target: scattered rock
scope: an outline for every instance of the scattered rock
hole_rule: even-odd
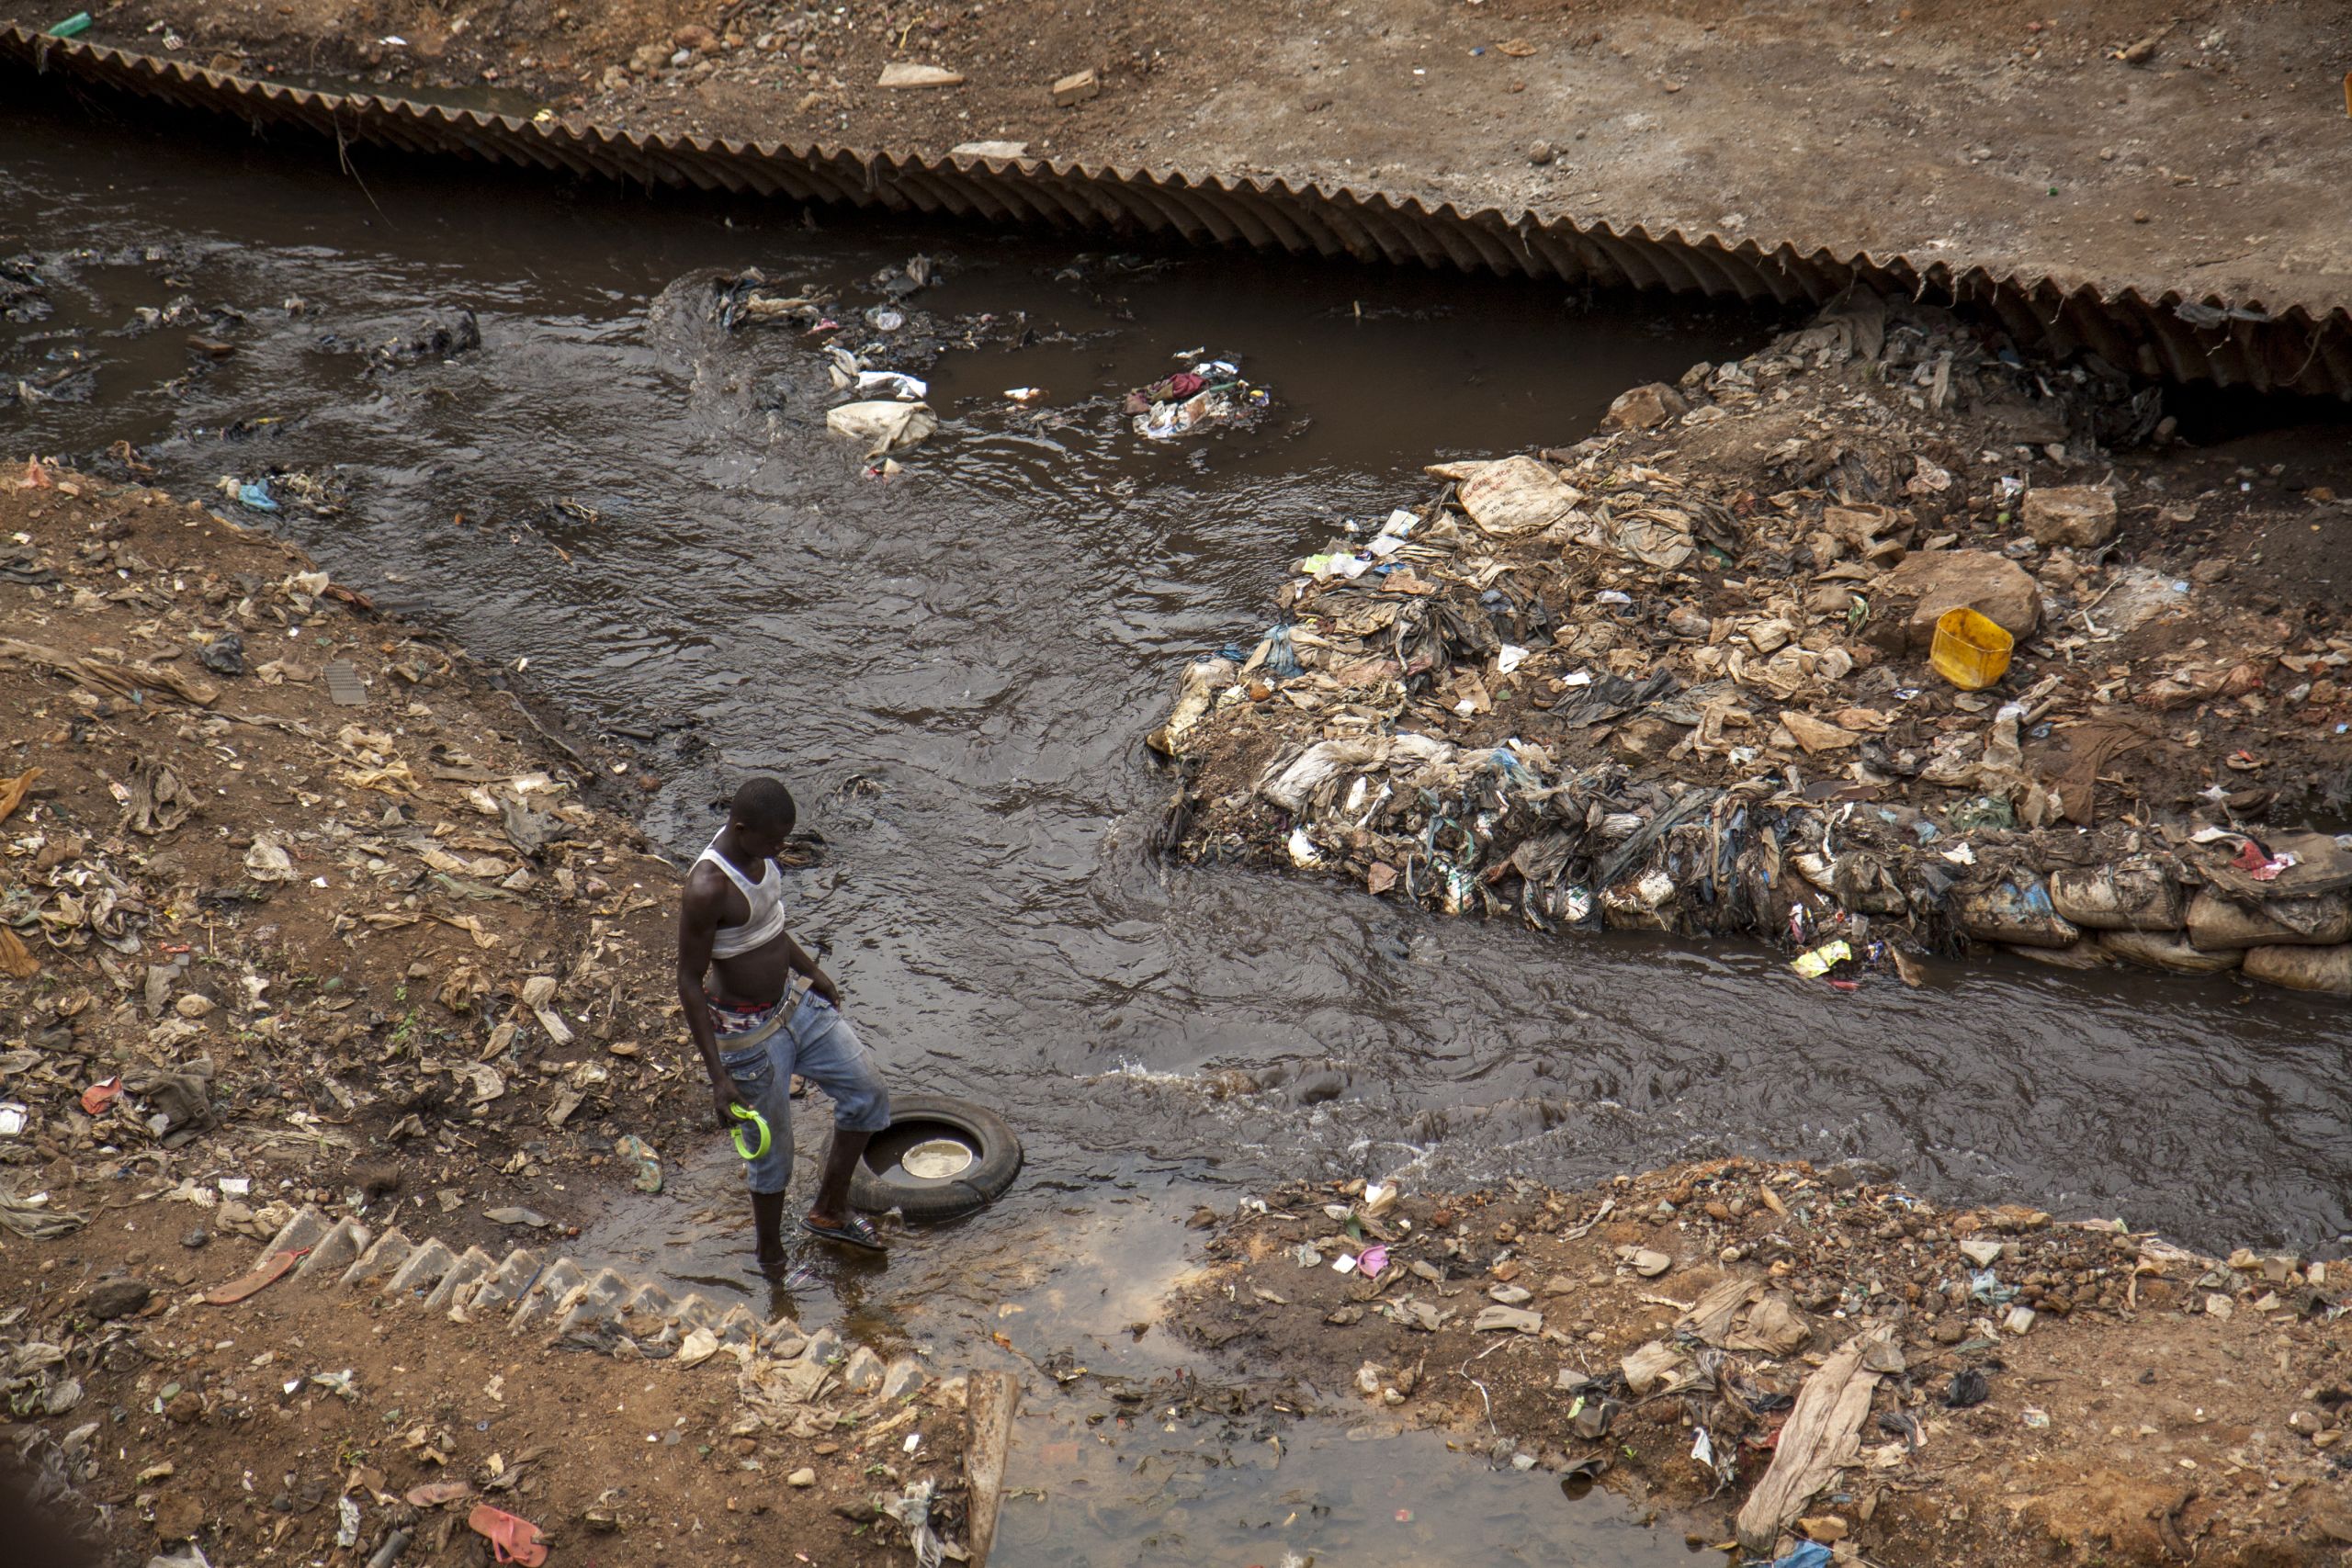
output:
[[[152,1287],[141,1281],[125,1276],[102,1280],[93,1287],[85,1298],[84,1310],[95,1320],[108,1321],[136,1314],[147,1305],[153,1295]]]
[[[1510,1306],[1494,1305],[1482,1309],[1473,1325],[1476,1331],[1514,1331],[1532,1335],[1542,1331],[1543,1316],[1536,1312]]]
[[[1946,612],[1961,605],[1974,609],[2021,640],[2039,626],[2042,602],[2038,581],[2019,566],[2002,556],[1985,551],[1951,550],[1914,553],[1871,585],[1871,613],[1866,634],[1890,653],[1925,652],[1932,643],[1936,622]]]
[[[818,1478],[816,1471],[809,1467],[803,1467],[791,1472],[786,1478],[786,1485],[797,1489],[806,1489],[815,1486]]]
[[[1688,411],[1689,401],[1679,389],[1660,381],[1638,387],[1619,395],[1611,404],[1600,423],[1604,430],[1646,430],[1658,426]]]
[[[1056,81],[1052,85],[1051,94],[1054,106],[1063,107],[1071,107],[1097,96],[1102,90],[1096,72],[1090,68],[1069,74]]]
[[[2098,487],[2062,487],[2034,490],[2024,499],[2019,520],[2030,536],[2045,547],[2062,545],[2083,550],[2095,547],[2113,537],[2118,526],[2118,510],[2112,491]]]
[[[885,89],[955,87],[963,85],[967,79],[962,74],[941,68],[907,62],[893,62],[884,67],[876,85]]]
[[[188,1491],[175,1489],[159,1497],[154,1506],[155,1534],[160,1541],[167,1543],[194,1540],[204,1527],[204,1508],[199,1499]]]

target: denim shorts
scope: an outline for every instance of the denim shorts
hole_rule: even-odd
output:
[[[889,1099],[872,1065],[870,1055],[852,1025],[831,1006],[815,994],[804,995],[787,1021],[762,1043],[729,1050],[728,1034],[717,1037],[720,1058],[737,1089],[768,1122],[772,1137],[767,1154],[744,1163],[750,1190],[763,1194],[783,1192],[789,1187],[793,1159],[791,1079],[795,1073],[815,1084],[833,1101],[836,1128],[876,1133],[890,1124]]]

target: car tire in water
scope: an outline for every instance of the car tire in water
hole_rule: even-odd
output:
[[[870,1212],[899,1211],[909,1221],[945,1220],[975,1212],[1005,1191],[1020,1171],[1023,1157],[1021,1141],[1002,1118],[988,1108],[951,1096],[930,1094],[892,1095],[892,1124],[874,1135],[851,1180],[850,1200],[856,1208]],[[918,1174],[900,1162],[911,1154],[919,1167],[928,1163],[963,1166],[946,1174]]]

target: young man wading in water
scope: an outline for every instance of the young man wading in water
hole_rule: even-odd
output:
[[[691,1033],[714,1086],[714,1112],[722,1130],[751,1126],[731,1114],[737,1105],[760,1112],[771,1131],[768,1151],[746,1162],[762,1269],[774,1273],[784,1266],[782,1219],[792,1169],[791,1080],[796,1071],[822,1089],[835,1103],[835,1128],[814,1202],[800,1224],[816,1236],[880,1254],[885,1248],[873,1226],[848,1205],[849,1180],[873,1134],[890,1122],[889,1100],[855,1032],[839,1011],[840,990],[785,929],[782,869],[773,860],[793,829],[797,814],[792,796],[777,780],[755,777],[743,784],[733,797],[729,822],[694,864],[686,880],[679,930],[678,989]],[[808,989],[796,998],[790,990],[793,975],[806,976]]]

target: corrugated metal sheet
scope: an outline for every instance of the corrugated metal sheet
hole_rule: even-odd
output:
[[[2252,303],[2166,292],[2155,298],[1887,255],[1647,230],[1488,207],[1471,210],[1373,189],[1193,175],[1180,170],[1126,170],[1036,159],[920,158],[845,149],[626,132],[451,108],[372,94],[314,92],[12,28],[0,32],[0,62],[267,126],[287,126],[419,154],[464,154],[509,164],[822,204],[1015,223],[1143,232],[1198,243],[1545,277],[1566,282],[1785,302],[1826,300],[1854,284],[1966,305],[1996,317],[2022,347],[2058,356],[2086,350],[2153,378],[2352,398],[2352,320],[2341,305],[2268,311]]]

